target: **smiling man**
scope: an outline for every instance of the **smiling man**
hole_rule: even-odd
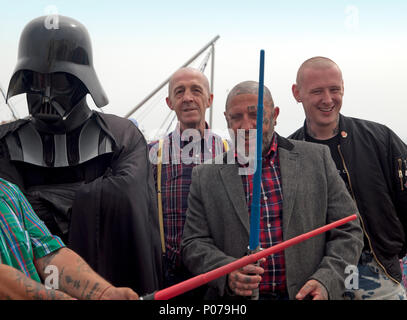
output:
[[[342,100],[344,92],[344,86],[341,71],[338,66],[328,59],[319,58],[315,58],[309,60],[300,67],[297,76],[297,83],[292,86],[293,93],[298,102],[302,102],[303,107],[306,114],[307,129],[310,136],[316,138],[323,140],[331,138],[338,133],[339,113],[342,106]]]
[[[203,73],[196,69],[190,68],[181,68],[173,74],[169,82],[169,94],[166,100],[168,107],[175,112],[179,121],[181,132],[186,129],[198,129],[203,134],[205,127],[205,110],[211,106],[213,99],[213,94],[210,92],[208,79],[206,77]]]
[[[349,299],[406,299],[406,293],[400,282],[402,277],[398,258],[405,255],[406,243],[405,236],[407,229],[407,147],[395,133],[383,125],[369,121],[347,117],[340,114],[344,92],[344,84],[341,71],[335,62],[325,57],[313,57],[302,64],[298,71],[296,83],[292,87],[294,98],[303,105],[306,118],[304,126],[291,135],[290,138],[324,144],[330,148],[331,155],[341,176],[358,207],[365,240],[364,248],[359,263],[359,290],[349,290],[346,294]]]

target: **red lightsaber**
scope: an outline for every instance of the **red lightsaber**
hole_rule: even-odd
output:
[[[304,241],[310,238],[325,232],[356,219],[358,215],[354,214],[308,232],[285,241],[279,244],[250,255],[241,258],[224,266],[218,268],[203,274],[194,277],[164,289],[145,296],[141,297],[142,300],[167,300],[177,296],[200,286],[227,274],[233,271],[255,262],[267,256],[284,250],[289,247]]]

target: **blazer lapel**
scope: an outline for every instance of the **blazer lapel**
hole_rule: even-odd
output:
[[[300,176],[298,158],[298,153],[288,150],[284,148],[278,148],[279,155],[279,159],[281,174],[282,185],[283,199],[283,234],[284,240],[286,240],[285,236],[289,227],[290,220],[293,212],[292,212],[295,199],[296,191],[298,183],[297,182]]]
[[[242,182],[241,177],[238,173],[238,165],[228,164],[226,165],[222,165],[220,169],[220,173],[223,184],[227,192],[229,200],[232,204],[239,219],[243,225],[249,236],[249,215],[245,195]]]
[[[285,241],[287,232],[292,214],[293,207],[295,199],[298,179],[300,176],[298,158],[298,153],[287,149],[292,149],[292,144],[288,142],[290,148],[282,147],[278,147],[282,183],[283,197],[283,236]],[[229,165],[220,165],[220,174],[222,182],[228,195],[229,201],[233,204],[236,214],[249,235],[250,222],[247,204],[245,199],[245,195],[241,178],[238,172],[238,165],[227,164]],[[282,144],[279,139],[279,144],[287,145],[286,138]]]

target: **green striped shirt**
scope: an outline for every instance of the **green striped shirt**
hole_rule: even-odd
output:
[[[0,262],[13,267],[22,272],[27,276],[41,283],[41,281],[34,264],[34,260],[41,258],[65,246],[60,238],[52,235],[44,224],[34,212],[31,206],[17,186],[6,181],[0,178]]]

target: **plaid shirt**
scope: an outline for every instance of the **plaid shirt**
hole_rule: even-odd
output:
[[[34,259],[39,259],[64,246],[61,240],[57,236],[52,236],[46,227],[34,212],[31,206],[18,188],[18,187],[0,178],[0,263],[11,266],[22,272],[27,276],[41,283],[41,281],[34,264]]]
[[[274,133],[269,151],[262,161],[261,197],[260,210],[260,246],[264,249],[275,245],[283,241],[282,226],[282,211],[283,199],[279,161],[276,134]],[[262,266],[265,270],[258,290],[263,293],[286,293],[286,281],[284,252],[280,252],[267,257],[265,262]],[[253,184],[253,175],[242,175],[242,180],[249,211],[249,216],[251,208]]]
[[[192,169],[196,166],[222,153],[224,149],[222,138],[212,133],[204,136],[204,139],[200,138],[198,142],[182,141],[180,138],[179,125],[176,130],[165,137],[163,144],[163,159],[161,177],[161,190],[166,253],[167,263],[167,267],[170,272],[175,270],[181,266],[180,246],[188,205],[187,201],[191,182]],[[155,182],[157,183],[157,165],[153,165]],[[157,140],[148,145],[150,149],[159,144]]]

